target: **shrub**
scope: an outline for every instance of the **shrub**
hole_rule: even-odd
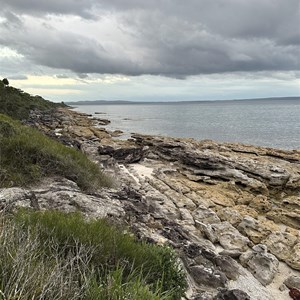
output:
[[[47,137],[35,129],[22,125],[17,121],[13,120],[7,116],[0,115],[0,162],[1,166],[0,173],[0,186],[5,187],[20,185],[25,185],[29,183],[36,182],[44,176],[55,175],[63,176],[76,182],[78,186],[85,190],[94,190],[102,186],[110,186],[111,180],[101,172],[98,166],[92,162],[81,152],[72,148],[63,145]]]
[[[71,214],[65,214],[58,212],[30,212],[21,210],[12,219],[5,221],[0,232],[0,300],[2,293],[3,299],[52,299],[119,300],[123,299],[138,300],[173,300],[182,298],[186,285],[184,274],[179,265],[172,250],[165,247],[138,242],[130,235],[103,220],[85,221],[79,213]]]

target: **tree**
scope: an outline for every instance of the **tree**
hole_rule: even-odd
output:
[[[4,78],[2,81],[4,85],[7,85],[5,86],[9,85],[9,82],[7,78]]]

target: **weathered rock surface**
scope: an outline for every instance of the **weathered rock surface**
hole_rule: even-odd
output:
[[[112,190],[104,190],[92,195],[83,194],[73,182],[53,178],[49,185],[25,189],[15,188],[0,191],[0,208],[11,209],[18,206],[24,206],[36,209],[59,209],[65,211],[81,210],[87,217],[111,217],[127,223],[138,238],[161,244],[167,244],[175,248],[189,274],[190,291],[186,299],[249,299],[260,300],[289,299],[288,290],[279,291],[279,287],[286,278],[280,279],[282,275],[278,270],[278,258],[293,268],[290,272],[296,276],[300,266],[300,243],[299,239],[300,219],[300,151],[279,150],[238,144],[140,135],[136,134],[133,138],[125,141],[113,139],[114,133],[98,126],[102,121],[92,119],[86,115],[63,109],[48,115],[35,113],[29,123],[69,146],[80,148],[116,179],[116,188]]]
[[[300,277],[298,276],[293,275],[293,276],[288,277],[284,282],[285,285],[289,288],[294,288],[300,290]]]
[[[278,261],[274,255],[267,253],[267,247],[261,244],[258,244],[252,248],[252,249],[241,255],[240,260],[243,266],[247,266],[252,274],[264,285],[270,284],[274,278],[276,273],[278,270]]]
[[[216,300],[250,300],[250,296],[246,293],[240,290],[235,289],[233,290],[226,290],[219,292],[217,296],[213,299]]]
[[[79,210],[89,217],[95,217],[99,218],[106,217],[120,217],[124,216],[125,212],[120,201],[114,198],[112,194],[103,190],[94,195],[88,195],[82,192],[75,183],[69,180],[60,178],[59,179],[49,178],[45,182],[36,187],[33,187],[29,189],[17,188],[0,189],[0,200],[1,208],[7,210],[12,210],[18,207],[22,207],[45,210],[55,209],[66,212],[74,212]]]

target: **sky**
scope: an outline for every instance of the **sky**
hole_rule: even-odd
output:
[[[289,96],[300,96],[300,0],[118,0],[0,0],[0,76],[9,78],[10,84],[34,95],[38,94],[52,101],[107,100],[159,101],[212,100]]]

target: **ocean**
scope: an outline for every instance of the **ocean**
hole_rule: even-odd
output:
[[[286,149],[300,149],[300,100],[295,99],[291,100],[253,100],[231,101],[219,101],[187,103],[182,102],[176,103],[114,104],[88,105],[78,105],[74,110],[94,115],[95,117],[108,119],[112,122],[106,127],[110,130],[122,130],[124,133],[123,139],[129,137],[131,133],[138,133],[178,137],[193,138],[199,140],[208,139],[225,142],[236,142],[255,145]],[[94,114],[99,111],[102,114]]]

